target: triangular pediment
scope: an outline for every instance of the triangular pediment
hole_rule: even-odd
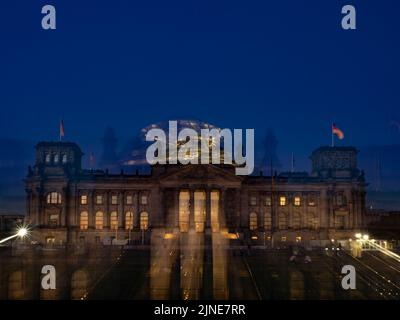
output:
[[[209,164],[211,165],[184,165],[171,167],[167,167],[165,171],[159,175],[159,179],[161,183],[196,183],[219,184],[240,184],[243,179],[241,176],[235,176],[235,167],[225,167]]]

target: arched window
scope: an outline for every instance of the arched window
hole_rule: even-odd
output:
[[[278,218],[278,225],[279,229],[283,230],[286,229],[287,229],[287,217],[285,213],[281,212],[280,211]]]
[[[296,212],[294,212],[292,218],[292,227],[295,229],[300,229],[301,225],[301,218],[300,213]]]
[[[149,226],[149,216],[147,212],[142,212],[140,215],[140,229],[143,230],[147,230]]]
[[[47,153],[45,156],[45,161],[46,163],[50,163],[51,161],[51,154]]]
[[[65,164],[67,163],[67,156],[68,155],[64,154],[62,156],[62,163]]]
[[[129,211],[127,213],[126,211],[125,218],[125,229],[128,230],[132,230],[133,228],[133,213]]]
[[[88,229],[88,213],[87,211],[83,211],[82,213],[81,211],[80,218],[80,228],[81,230],[85,230]]]
[[[297,195],[295,197],[294,195],[293,202],[294,206],[301,206],[301,197]]]
[[[272,220],[271,213],[269,212],[265,212],[264,217],[264,227],[266,230],[270,230],[272,226]]]
[[[249,219],[249,229],[252,230],[256,230],[258,226],[257,219],[257,213],[253,212],[251,214],[250,212]]]
[[[115,230],[118,229],[118,215],[116,211],[112,211],[114,212],[111,212],[110,217],[110,226],[111,230]]]
[[[95,227],[98,231],[99,230],[103,229],[103,222],[104,224],[103,217],[103,212],[99,211],[97,213],[96,211],[95,222]]]
[[[56,154],[54,156],[54,163],[58,164],[59,162],[59,156],[60,155]]]
[[[61,204],[62,200],[62,197],[60,193],[56,192],[50,192],[47,196],[47,204]]]

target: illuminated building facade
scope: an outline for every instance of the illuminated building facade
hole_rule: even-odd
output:
[[[129,240],[133,242],[149,240],[152,230],[163,229],[167,232],[192,232],[209,234],[218,231],[227,232],[229,236],[262,244],[270,240],[275,243],[282,242],[303,242],[311,240],[347,239],[364,226],[363,219],[365,212],[365,181],[363,173],[357,168],[357,150],[352,147],[320,147],[311,154],[312,168],[311,173],[301,172],[282,173],[274,176],[236,176],[233,165],[153,165],[151,174],[111,174],[106,171],[83,169],[81,163],[83,153],[77,144],[68,142],[40,142],[36,147],[36,163],[29,171],[26,181],[27,203],[27,222],[34,227],[35,238],[39,243],[70,244],[123,243]]]

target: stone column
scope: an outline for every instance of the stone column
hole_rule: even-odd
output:
[[[190,210],[189,217],[189,229],[194,229],[194,190],[192,189],[190,189],[190,197],[189,206]]]
[[[62,190],[62,203],[61,218],[61,222],[60,220],[61,227],[66,227],[67,225],[67,210],[68,192],[68,188],[66,187],[65,186]]]
[[[134,227],[139,228],[140,226],[140,216],[139,207],[140,209],[139,203],[140,199],[139,198],[139,193],[138,191],[133,194],[134,210],[135,213],[134,214],[135,219],[134,223]]]
[[[210,228],[211,226],[211,191],[210,189],[206,189],[206,215],[205,228]]]
[[[108,190],[105,192],[104,199],[105,203],[104,205],[105,209],[104,216],[104,227],[107,229],[109,229],[110,223],[110,211],[110,207],[109,205],[110,201],[109,196],[110,198],[110,193]]]
[[[219,223],[220,229],[226,227],[226,215],[225,211],[226,199],[226,190],[225,188],[221,188],[220,193],[220,198],[219,213],[218,218],[219,216]]]
[[[119,196],[118,207],[118,227],[119,229],[123,229],[124,228],[125,206],[125,193],[121,190],[118,195]]]
[[[95,221],[94,202],[94,194],[93,190],[91,190],[87,193],[88,197],[88,228],[95,228]]]

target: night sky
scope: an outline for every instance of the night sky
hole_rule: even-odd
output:
[[[124,141],[136,135],[139,129],[152,123],[176,119],[194,119],[229,128],[256,128],[256,140],[263,137],[268,127],[273,129],[279,141],[279,151],[285,163],[293,151],[301,163],[317,146],[330,144],[330,124],[333,120],[345,133],[342,145],[366,146],[400,143],[400,133],[391,123],[400,120],[399,56],[400,4],[398,0],[354,0],[205,1],[154,1],[33,1],[9,0],[0,2],[0,137],[34,141],[58,139],[58,125],[61,117],[65,121],[66,140],[78,142],[85,150],[98,148],[106,126],[113,126],[119,139]],[[341,7],[347,4],[355,5],[357,12],[357,31],[344,31],[341,27]],[[41,7],[46,4],[56,5],[57,13],[57,30],[48,31],[41,29]]]

